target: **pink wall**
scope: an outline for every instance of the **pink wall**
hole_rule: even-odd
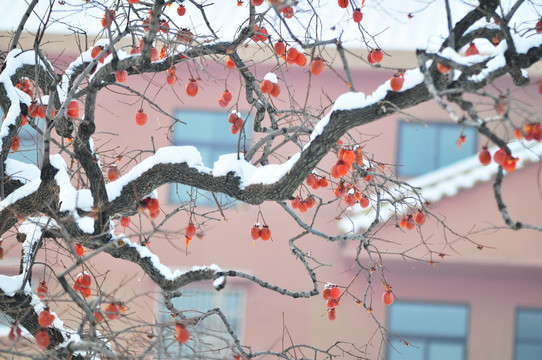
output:
[[[538,233],[505,231],[473,235],[474,240],[487,246],[482,252],[466,240],[453,244],[459,255],[448,248],[445,252],[448,256],[434,267],[422,262],[403,262],[399,257],[385,256],[386,277],[399,301],[407,300],[470,303],[468,354],[470,359],[512,358],[514,310],[518,306],[542,307],[542,288],[538,286],[542,270],[541,250]],[[261,209],[273,232],[273,241],[252,243],[248,231],[256,219],[257,207],[240,204],[226,212],[227,220],[211,221],[204,228],[204,238],[192,240],[185,255],[183,230],[189,220],[185,213],[181,213],[163,229],[169,233],[154,237],[149,246],[169,267],[184,269],[196,265],[217,264],[223,268],[241,270],[293,291],[307,291],[311,289],[311,282],[300,262],[289,251],[288,240],[301,231],[279,206],[272,204],[261,205]],[[327,347],[338,339],[364,344],[371,340],[370,357],[379,352],[381,344],[378,337],[372,338],[376,326],[368,313],[350,297],[345,297],[337,310],[337,321],[331,322],[327,319],[325,303],[321,297],[292,300],[245,281],[230,279],[231,286],[247,289],[246,318],[243,341],[255,350],[280,349],[285,324],[295,342]],[[165,138],[171,119],[143,105],[150,118],[146,126],[138,127],[133,119],[140,106],[137,96],[118,96],[119,89],[113,86],[100,94],[97,121],[96,149],[113,151],[114,155],[139,150],[151,150],[151,137],[157,147],[171,145]],[[187,98],[183,87],[190,74],[186,65],[178,66],[179,83],[171,89],[161,74],[151,80],[153,84],[145,94],[152,99],[156,98],[166,112],[171,113],[179,109],[223,110],[215,103],[226,85],[214,78],[214,74],[223,77],[228,71],[219,66],[207,62],[191,66],[191,73],[201,75],[200,92],[195,98]],[[157,287],[134,266],[126,262],[114,261],[104,254],[94,261],[95,272],[104,273],[109,270],[101,285],[103,290],[128,303],[129,311],[151,321],[156,304],[149,300],[158,296]],[[446,222],[461,234],[490,224],[503,225],[496,210],[490,184],[480,184],[451,198],[443,199],[432,207],[433,212],[447,215]],[[307,236],[296,243],[305,251],[309,251],[324,263],[340,264],[334,268],[321,268],[317,271],[322,280],[347,285],[355,274],[353,255],[356,244],[350,244],[343,248],[313,236]],[[535,221],[539,220],[540,198],[537,191],[538,164],[505,177],[504,191],[514,217]],[[365,144],[365,152],[375,153],[380,161],[394,163],[396,154],[398,114],[360,129],[360,142],[376,137]],[[319,104],[327,101],[323,93],[332,98],[348,90],[330,69],[311,81],[309,103]],[[355,70],[353,74],[358,91],[369,93],[391,76],[391,72]],[[296,84],[288,89],[299,103],[306,98],[307,69],[287,68],[288,83]],[[417,231],[405,233],[391,225],[380,230],[377,236],[401,243],[400,250],[419,240]],[[424,121],[447,121],[447,115],[432,102],[412,110]],[[316,227],[331,234],[339,234],[334,207],[318,216]],[[380,300],[382,291],[377,278],[372,296],[374,313],[385,326],[387,310]],[[430,220],[422,228],[426,237],[432,234],[431,243],[443,243],[441,226]],[[132,76],[127,83],[143,92],[151,76]],[[362,295],[367,280],[362,276],[355,281],[350,289],[357,297]],[[236,96],[238,89],[238,75],[231,73],[226,87]],[[282,86],[282,95],[273,101],[280,107],[288,108],[286,87]],[[123,175],[133,166],[127,154],[119,165]],[[160,200],[163,205],[168,201],[167,186],[160,189]],[[528,88],[525,97],[534,101],[533,88]],[[239,109],[246,113],[248,105],[240,99]],[[104,166],[114,161],[104,156],[101,160]],[[312,210],[300,217],[309,221]],[[421,248],[415,255],[424,257],[425,251]],[[256,72],[262,78],[268,69]],[[319,190],[318,194],[329,197],[329,193]],[[382,249],[389,247],[386,243],[378,242]],[[13,249],[10,253],[17,257],[19,250]]]

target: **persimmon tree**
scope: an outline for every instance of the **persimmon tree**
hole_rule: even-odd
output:
[[[249,358],[271,354],[283,358],[297,358],[304,349],[331,357],[338,354],[364,357],[354,346],[346,350],[341,342],[322,350],[307,344],[295,344],[281,352],[245,347],[220,309],[188,318],[171,300],[182,295],[183,286],[209,279],[218,291],[225,286],[227,278],[240,278],[293,299],[323,295],[327,302],[329,320],[333,320],[342,295],[348,294],[370,311],[369,293],[379,291],[386,306],[395,300],[381,270],[385,253],[371,240],[382,224],[382,209],[393,211],[392,221],[406,231],[422,226],[428,216],[448,227],[425,203],[422,192],[396,176],[396,168],[379,162],[378,155],[365,153],[358,135],[353,130],[404,111],[424,102],[435,101],[458,127],[471,127],[499,149],[493,156],[485,147],[480,154],[481,167],[494,161],[499,165],[494,185],[496,204],[509,228],[542,230],[539,224],[524,224],[510,215],[499,189],[505,173],[514,171],[517,159],[508,142],[515,137],[537,142],[542,139],[537,115],[524,104],[515,100],[513,91],[501,92],[489,91],[487,86],[502,77],[511,77],[516,88],[530,84],[526,70],[542,58],[542,25],[534,2],[481,0],[452,23],[449,2],[445,1],[449,31],[436,51],[419,48],[417,69],[387,68],[376,30],[363,27],[363,7],[385,6],[385,1],[364,0],[314,1],[222,1],[176,0],[54,1],[32,0],[4,52],[0,81],[0,105],[4,115],[1,130],[0,230],[4,245],[18,241],[22,244],[19,275],[0,277],[0,309],[13,325],[9,337],[12,347],[0,351],[24,357],[17,349],[23,327],[48,356],[84,358],[97,356],[111,358],[126,356],[118,343],[109,344],[104,324],[123,316],[126,305],[98,292],[90,265],[95,254],[106,253],[115,261],[134,262],[163,292],[164,305],[174,315],[169,327],[151,323],[155,336],[138,341],[138,356],[165,351],[166,343],[184,344],[198,336],[193,325],[205,317],[218,316],[225,326],[231,356]],[[177,66],[215,62],[225,67],[225,77],[235,74],[242,90],[236,95],[226,89],[217,101],[239,145],[210,168],[205,167],[196,147],[169,147],[157,149],[143,160],[134,156],[133,166],[123,174],[101,162],[115,156],[94,148],[100,125],[96,115],[99,91],[118,87],[139,98],[142,104],[161,112],[160,99],[124,83],[127,79],[164,73],[168,87],[178,83]],[[145,245],[155,231],[181,213],[190,215],[182,237],[186,247],[210,215],[199,210],[197,197],[164,215],[154,190],[173,182],[254,205],[273,201],[299,226],[299,235],[289,240],[291,251],[304,266],[313,285],[311,289],[287,289],[238,270],[209,266],[185,272],[170,272]],[[318,277],[319,261],[295,243],[308,234],[325,241],[357,243],[358,276],[367,277],[367,288],[356,294],[345,285],[338,287]],[[88,12],[88,21],[101,22],[102,28],[95,41],[82,48],[79,56],[66,66],[55,62],[41,49],[50,25],[63,26],[73,34],[86,31],[69,22],[78,12]],[[304,67],[309,79],[334,70],[349,92],[333,100],[309,105],[291,95],[285,71],[290,67]],[[349,207],[372,208],[370,225],[360,233],[326,233],[320,229],[315,216],[328,207],[344,218]],[[392,70],[396,73],[370,96],[357,92],[347,55],[373,67],[373,71]],[[40,136],[40,161],[30,165],[12,158],[21,145],[18,135],[23,127],[32,127]],[[217,28],[208,14],[225,2],[237,3],[240,20],[234,29]],[[141,242],[140,234],[115,231],[128,226],[136,213],[162,219]],[[42,19],[32,48],[20,48],[19,40],[31,15]],[[275,66],[265,77],[258,73],[259,64],[248,60],[246,49],[266,53]],[[69,329],[54,311],[56,304],[69,300],[79,326]],[[343,24],[357,24],[355,34],[324,31],[329,10],[343,14],[335,26],[353,31]],[[46,241],[64,258],[63,262],[38,264],[35,260]],[[269,240],[273,229],[264,222],[247,225],[247,238]],[[213,79],[187,78],[180,97],[199,97],[199,86]],[[135,126],[146,126],[149,117],[141,105],[128,121]],[[32,283],[32,271],[39,265],[52,274],[48,282]],[[347,35],[363,40],[353,51],[342,41]],[[420,241],[426,247],[429,261],[442,252]],[[480,54],[476,44],[493,44],[494,50]],[[247,119],[251,117],[254,139],[247,140]],[[230,206],[214,196],[218,213]],[[47,288],[60,285],[61,293],[52,298]],[[36,6],[43,1],[49,5],[44,13],[36,12]],[[496,109],[489,114],[478,109],[489,103]],[[248,104],[248,113],[237,112],[239,103]],[[327,57],[330,47],[339,54],[336,58]],[[202,358],[208,355],[195,352],[185,356]],[[531,17],[517,19],[519,11]],[[281,93],[286,101],[274,101]],[[172,114],[162,114],[180,123]]]

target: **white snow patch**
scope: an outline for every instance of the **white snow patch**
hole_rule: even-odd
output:
[[[225,285],[226,278],[225,276],[221,276],[217,278],[213,281],[213,286],[214,288],[219,290],[223,288]]]
[[[94,228],[95,220],[89,216],[79,217],[75,211],[71,214],[73,215],[75,219],[77,224],[81,230],[89,234],[91,234],[94,232]]]
[[[525,36],[521,36],[519,33],[511,31],[511,36],[515,46],[517,52],[520,53],[526,54],[529,49],[536,47],[540,47],[542,43],[542,34],[536,33],[530,33],[530,35]]]
[[[201,155],[197,149],[193,146],[169,146],[158,149],[154,155],[147,158],[130,170],[127,174],[112,182],[106,185],[108,195],[110,202],[120,196],[123,187],[125,186],[130,182],[138,178],[146,171],[158,164],[176,164],[185,163],[190,167],[195,168],[204,173],[209,173],[212,171],[204,166]]]
[[[34,165],[26,163],[10,158],[6,159],[6,175],[10,177],[15,180],[17,180],[25,184],[31,181],[39,179],[41,174],[39,169]]]
[[[16,294],[15,293],[21,289],[23,280],[24,280],[25,274],[23,273],[18,275],[12,276],[0,275],[0,289],[2,289],[3,293],[8,296],[12,296]]]
[[[402,87],[400,91],[399,92],[405,91],[414,87],[424,82],[424,77],[420,70],[418,68],[414,69],[410,69],[404,72],[404,82]],[[388,84],[390,80],[386,83]],[[391,85],[390,88],[391,90]]]
[[[303,150],[305,150],[310,144],[317,136],[321,135],[325,127],[329,122],[331,112],[327,114],[315,125],[313,130],[310,136],[310,142],[305,145]]]
[[[160,258],[154,254],[145,246],[140,245],[136,243],[132,243],[128,238],[122,234],[120,235],[112,237],[113,241],[117,241],[120,245],[121,241],[124,244],[122,246],[128,246],[133,248],[140,254],[141,258],[148,258],[151,260],[152,264],[160,273],[165,278],[169,280],[173,280],[181,276],[187,272],[178,270],[172,271],[171,269],[160,262]],[[222,269],[218,266],[214,264],[208,266],[196,266],[192,267],[191,271],[199,271],[209,269],[215,272],[222,272]]]
[[[212,172],[213,176],[224,176],[230,172],[233,172],[240,177],[241,188],[256,184],[271,184],[278,181],[289,172],[300,157],[301,153],[296,153],[288,160],[282,164],[270,164],[265,166],[257,167],[251,164],[245,160],[242,154],[233,153],[220,156],[218,160],[214,164],[213,170]]]
[[[19,102],[22,102],[30,106],[31,99],[30,96],[15,88],[11,78],[19,68],[25,65],[35,65],[37,56],[33,51],[29,51],[23,52],[17,48],[9,52],[4,62],[5,67],[0,74],[0,83],[3,83],[6,94],[11,103],[5,118],[1,125],[0,136],[0,146],[2,146],[2,139],[8,135],[10,125],[15,125],[15,121],[20,112]],[[37,63],[44,67],[44,63],[39,58]]]
[[[366,95],[362,92],[348,92],[341,95],[336,99],[334,103],[333,110],[349,110],[364,107],[367,102]]]
[[[19,228],[19,232],[24,233],[26,238],[22,245],[23,249],[22,262],[26,265],[30,264],[32,252],[31,251],[35,244],[40,239],[43,228],[47,226],[57,226],[56,222],[45,217],[32,217],[25,220]],[[13,276],[0,275],[0,288],[7,296],[12,296],[22,288],[22,283],[26,275],[28,270],[27,266],[24,266],[21,274]],[[28,282],[24,286],[24,293],[29,294],[33,293]],[[32,304],[39,302],[40,304],[39,298],[33,295],[33,299]]]
[[[264,80],[268,80],[275,84],[278,83],[278,79],[276,75],[273,73],[268,73],[264,76]]]
[[[63,211],[69,211],[76,215],[75,212],[76,208],[88,211],[92,210],[93,200],[89,189],[77,190],[72,186],[64,159],[59,155],[55,155],[50,158],[51,165],[57,169],[58,171],[55,176],[55,180],[59,186],[60,190],[59,192],[60,210]]]
[[[0,211],[6,208],[10,205],[27,196],[28,196],[37,191],[41,183],[41,179],[37,179],[29,182],[17,189],[6,197],[3,201],[0,202]]]
[[[494,51],[488,55],[494,57],[487,62],[486,66],[479,74],[470,76],[468,80],[477,81],[481,81],[485,80],[490,73],[498,69],[506,66],[506,60],[504,54],[508,47],[506,41],[502,40],[497,47],[493,47]],[[475,60],[481,59],[479,60],[487,59],[487,56],[478,55],[477,55],[467,57]]]
[[[151,252],[146,246],[143,246],[136,243],[132,243],[128,238],[123,235],[119,236],[113,237],[113,240],[118,242],[122,241],[124,245],[122,246],[128,246],[133,248],[140,254],[141,258],[148,258],[151,260],[152,264],[165,278],[169,280],[173,280],[184,273],[176,269],[173,273],[170,268],[162,264],[159,257]]]

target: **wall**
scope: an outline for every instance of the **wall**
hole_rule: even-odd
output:
[[[424,262],[404,261],[399,257],[385,256],[386,277],[399,301],[410,300],[468,302],[471,310],[468,346],[468,358],[473,359],[511,358],[513,351],[513,322],[515,309],[519,306],[542,307],[540,289],[537,285],[542,267],[538,234],[530,231],[514,232],[510,231],[475,233],[480,227],[503,224],[495,209],[490,183],[480,185],[441,201],[432,208],[435,214],[445,214],[447,224],[461,233],[471,232],[475,241],[485,245],[483,252],[467,241],[460,241],[445,249],[447,256],[433,268]],[[193,240],[185,252],[183,231],[188,221],[187,213],[181,213],[151,239],[150,247],[169,267],[185,269],[195,265],[217,264],[223,268],[240,270],[294,291],[309,291],[312,284],[301,264],[290,252],[288,240],[301,232],[281,208],[271,203],[257,207],[239,204],[225,212],[225,219],[217,213],[203,226],[202,237]],[[354,298],[346,295],[337,311],[337,321],[331,322],[327,319],[325,303],[321,297],[293,300],[244,281],[230,279],[231,283],[247,290],[246,322],[243,341],[256,349],[279,349],[290,341],[327,347],[337,339],[371,345],[366,348],[370,357],[383,351],[374,320],[366,310],[356,305]],[[116,155],[125,154],[119,165],[123,175],[135,164],[128,159],[139,150],[147,151],[139,160],[148,156],[153,148],[170,145],[166,135],[173,120],[143,104],[150,120],[143,128],[135,125],[134,116],[142,104],[136,95],[118,96],[119,88],[112,86],[100,93],[98,104],[96,148]],[[164,111],[171,114],[180,109],[222,110],[216,102],[225,86],[236,96],[239,90],[237,76],[232,74],[226,84],[216,80],[214,75],[223,76],[228,72],[224,67],[204,61],[176,67],[180,82],[172,89],[165,85],[165,75],[132,77],[126,82],[159,102]],[[159,294],[156,287],[136,267],[125,262],[112,263],[110,256],[98,256],[94,262],[102,290],[127,303],[129,315],[152,322]],[[288,68],[284,75],[293,86],[284,90],[279,98],[273,100],[278,106],[288,108],[287,90],[297,101],[318,104],[347,91],[345,84],[330,69],[311,81],[311,93],[306,95],[308,75],[306,69]],[[317,270],[322,280],[347,285],[355,276],[353,244],[344,247],[307,235],[296,243],[302,250],[312,254],[324,263],[340,264],[336,269],[322,267]],[[537,193],[520,191],[528,186],[537,190],[538,166],[534,165],[505,177],[505,196],[511,201],[510,209],[514,217],[537,221],[540,200]],[[365,145],[364,151],[387,163],[395,163],[399,114],[359,129],[358,140]],[[353,72],[357,90],[369,93],[392,75],[391,71],[369,71],[360,67]],[[255,221],[258,209],[262,211],[273,232],[273,241],[253,243],[249,236],[249,229]],[[408,246],[420,239],[417,232],[404,233],[395,228],[393,222],[377,233],[379,238],[399,242]],[[448,121],[446,114],[433,102],[411,110],[413,114],[424,120]],[[335,208],[318,215],[316,227],[331,234],[338,234]],[[385,326],[387,310],[380,300],[381,288],[376,283],[372,303],[374,314]],[[430,221],[421,229],[431,242],[443,243],[442,226]],[[200,92],[194,99],[184,95],[184,83],[192,76],[201,77]],[[360,296],[367,282],[363,275],[355,280],[350,289],[355,296]],[[168,202],[168,187],[162,187],[159,193],[161,204]],[[266,63],[255,74],[260,78],[275,65]],[[105,170],[116,158],[103,156],[101,160]],[[244,100],[239,100],[239,110],[246,113],[249,108]],[[536,101],[531,86],[524,97]],[[329,191],[318,190],[317,195],[329,197]],[[323,163],[324,169],[334,161],[332,156]],[[14,248],[7,252],[16,257],[19,251]],[[380,241],[379,245],[385,249],[390,244]],[[414,255],[425,256],[425,251],[421,249]],[[300,216],[308,221],[312,212]],[[164,211],[173,210],[171,206],[164,205]],[[153,86],[145,90],[149,80]],[[143,224],[148,222],[142,213]]]

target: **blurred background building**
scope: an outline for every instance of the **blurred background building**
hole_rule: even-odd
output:
[[[195,312],[221,307],[244,343],[256,351],[285,348],[293,343],[303,343],[325,348],[338,341],[354,342],[372,359],[380,355],[389,360],[542,359],[542,245],[538,231],[507,231],[495,201],[492,186],[496,167],[479,165],[476,153],[488,143],[471,129],[452,125],[446,113],[432,101],[355,130],[366,155],[397,169],[398,175],[427,190],[430,214],[425,224],[409,232],[398,227],[399,218],[385,217],[371,242],[383,252],[381,273],[393,290],[395,301],[389,308],[380,301],[384,289],[377,281],[365,299],[389,336],[382,341],[382,331],[365,308],[355,302],[363,297],[367,283],[366,276],[356,276],[357,242],[342,246],[308,235],[295,244],[328,266],[317,269],[320,279],[349,288],[337,309],[336,321],[328,320],[325,301],[319,296],[308,299],[290,299],[241,279],[229,278],[225,289],[217,293],[210,283],[198,283],[183,291],[184,296],[175,300],[177,307]],[[123,174],[158,147],[173,145],[197,145],[206,166],[211,166],[221,154],[237,151],[237,137],[231,134],[226,111],[216,103],[225,88],[233,92],[237,110],[245,116],[250,109],[233,71],[226,82],[222,81],[229,70],[223,65],[226,59],[198,62],[194,66],[178,65],[176,86],[166,85],[165,74],[130,76],[126,84],[145,92],[159,103],[163,110],[187,124],[176,123],[141,101],[139,97],[114,86],[99,93],[95,149],[108,154],[99,159],[105,172],[110,164],[116,164]],[[312,284],[303,266],[290,251],[288,241],[302,231],[276,203],[254,207],[217,196],[231,205],[221,215],[213,195],[173,184],[158,189],[163,212],[152,224],[157,225],[166,214],[197,197],[199,212],[208,208],[208,218],[198,217],[198,236],[185,248],[184,229],[190,216],[183,210],[150,237],[149,247],[169,268],[184,270],[200,265],[216,264],[222,268],[242,271],[293,291],[309,291]],[[102,255],[93,260],[92,270],[101,280],[99,289],[127,304],[127,320],[171,322],[171,315],[160,304],[160,290],[136,266]],[[503,195],[512,219],[539,224],[541,204],[539,157],[542,149],[534,143],[516,147],[521,152],[519,169],[503,178]],[[347,91],[340,66],[311,79],[309,94],[307,68],[289,67],[281,76],[289,85],[275,101],[277,106],[288,108],[288,96],[317,106]],[[332,234],[364,231],[371,214],[355,207],[336,219],[340,209],[330,206],[315,218],[316,229]],[[369,68],[350,57],[355,89],[369,94],[393,75],[392,71]],[[45,50],[60,70],[78,54],[78,44],[71,38],[60,34],[49,38]],[[6,255],[0,264],[2,274],[18,273],[19,244],[13,238],[4,240]],[[31,162],[40,161],[36,134],[26,128],[22,138],[22,151],[13,156]],[[260,210],[272,231],[272,242],[252,241],[249,232]],[[388,51],[383,63],[388,67],[417,67],[413,52]],[[247,65],[259,64],[254,73],[258,78],[275,69],[264,52],[249,48]],[[540,114],[542,107],[536,84],[514,91],[514,96]],[[140,231],[139,224],[148,230],[151,220],[141,213],[125,231],[136,234],[131,241],[149,239],[149,233]],[[199,77],[200,93],[192,99],[184,96],[184,85],[190,77]],[[137,126],[133,118],[142,105],[150,119],[144,127]],[[224,331],[213,316],[196,331]],[[514,84],[506,77],[489,90],[506,92]],[[314,191],[317,196],[330,199],[330,188]],[[260,136],[251,132],[247,123],[248,142],[254,142]],[[335,159],[329,158],[320,167],[328,171]],[[467,138],[460,150],[456,144],[461,133]],[[540,75],[534,68],[531,84],[535,84]],[[366,50],[355,49],[354,55],[366,57]],[[32,36],[25,36],[26,48],[31,48]],[[222,340],[214,336],[207,341],[220,345]],[[78,321],[69,317],[64,321],[68,327]],[[308,221],[312,215],[311,209],[300,217]],[[0,41],[5,45],[10,35],[4,32]],[[488,103],[485,116],[496,110]],[[361,254],[359,262],[367,264],[370,260]],[[330,59],[337,55],[330,51],[322,55]],[[3,334],[10,328],[5,324]]]

